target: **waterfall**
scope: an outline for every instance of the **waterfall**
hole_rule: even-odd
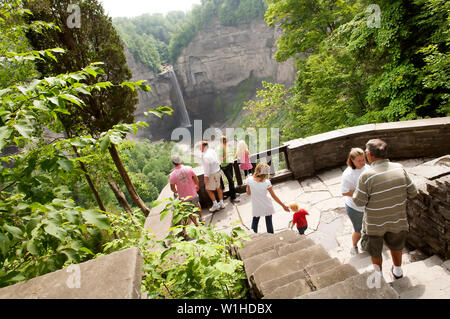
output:
[[[167,72],[172,83],[175,88],[177,94],[178,102],[180,109],[181,117],[181,121],[180,125],[183,127],[189,127],[192,125],[191,124],[182,93],[175,73],[172,66],[171,68],[168,68]]]

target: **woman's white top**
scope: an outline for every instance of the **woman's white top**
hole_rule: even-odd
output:
[[[268,192],[268,188],[273,187],[269,179],[267,179],[263,182],[258,182],[253,179],[253,176],[249,176],[247,179],[247,184],[249,187],[251,192],[252,214],[254,217],[271,215],[275,213],[275,211],[270,193]]]
[[[345,169],[342,175],[341,189],[341,193],[346,193],[352,190],[356,190],[358,183],[359,178],[361,174],[365,169],[371,167],[366,164],[363,168],[359,169],[354,169],[349,166]],[[363,212],[365,207],[363,206],[357,206],[354,202],[352,197],[348,196],[344,196],[345,204],[350,207],[358,211]]]

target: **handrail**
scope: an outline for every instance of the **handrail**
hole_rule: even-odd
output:
[[[271,168],[272,175],[275,171],[272,160],[272,156],[280,153],[284,153],[284,157],[288,170],[290,170],[290,167],[287,154],[287,144],[282,146],[276,147],[271,149],[254,154],[250,154],[250,163],[252,164],[257,163],[259,159],[266,158],[270,159],[266,162]],[[236,158],[233,163],[233,166],[238,186],[243,185],[243,181],[239,166],[239,162]]]

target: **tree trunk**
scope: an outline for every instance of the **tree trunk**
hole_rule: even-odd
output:
[[[145,216],[149,216],[150,210],[145,204],[140,197],[136,191],[126,170],[122,162],[115,146],[115,145],[111,144],[109,148],[108,148],[111,156],[127,189],[127,190],[131,197],[134,203],[141,209]]]
[[[103,202],[102,201],[100,195],[93,182],[88,172],[86,167],[83,162],[80,161],[79,163],[81,168],[83,171],[86,179],[92,191],[100,209],[103,211],[106,211],[106,209]],[[80,154],[78,152],[77,148],[74,146],[72,146],[75,153],[78,158],[80,157]]]
[[[109,176],[107,177],[108,183],[120,205],[124,208],[126,212],[132,215],[133,213],[131,208],[124,194],[120,189],[114,180]]]

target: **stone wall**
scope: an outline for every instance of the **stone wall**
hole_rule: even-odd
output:
[[[388,142],[388,158],[393,159],[400,159],[424,157],[439,157],[450,153],[450,117],[429,119],[365,125],[341,129],[321,134],[289,141],[285,144],[289,147],[287,152],[290,167],[296,179],[312,176],[322,170],[344,165],[351,147],[359,147],[365,150],[365,144],[369,139],[380,138]]]
[[[450,259],[450,155],[420,165],[408,170],[412,178],[415,182],[420,193],[419,198],[408,201],[407,206],[408,219],[410,226],[410,230],[407,241],[408,246],[419,249],[429,255],[437,254],[444,259]]]

